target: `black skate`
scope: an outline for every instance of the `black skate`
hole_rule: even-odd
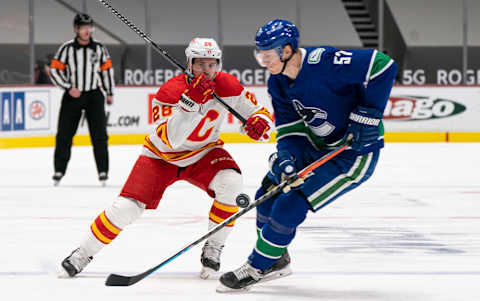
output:
[[[200,274],[200,278],[205,279],[209,278],[214,272],[219,271],[220,267],[220,257],[222,250],[224,246],[207,241],[202,249],[201,259],[200,260],[202,264],[202,268]]]
[[[77,248],[66,258],[62,261],[59,276],[61,278],[73,277],[82,271],[88,263],[90,263],[93,257],[88,257],[85,253],[81,248]]]
[[[235,271],[223,274],[220,278],[220,284],[217,288],[217,292],[221,293],[232,292],[240,292],[249,290],[253,284],[265,282],[288,276],[292,273],[290,266],[291,260],[287,249],[278,260],[269,268],[264,271],[258,270],[252,267],[247,263]],[[242,268],[245,272],[241,272]]]
[[[107,172],[100,172],[99,175],[99,180],[102,186],[106,186],[106,181],[108,180],[108,176]]]
[[[53,176],[52,177],[52,178],[54,182],[54,186],[58,186],[59,183],[62,178],[63,178],[64,174],[65,173],[59,172],[55,172]]]
[[[290,267],[290,265],[291,259],[289,255],[288,250],[285,250],[285,251],[279,259],[269,268],[264,271],[263,272],[264,277],[258,282],[265,282],[280,278],[285,277],[293,273]]]
[[[217,288],[216,291],[220,293],[235,292],[241,292],[249,290],[251,286],[260,281],[264,275],[263,275],[262,271],[254,268],[248,263],[246,263],[239,268],[233,271],[223,274],[220,278],[220,284]]]

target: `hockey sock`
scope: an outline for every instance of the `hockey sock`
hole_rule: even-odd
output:
[[[280,195],[275,202],[272,208],[270,216],[268,220],[264,225],[259,233],[256,245],[249,258],[250,264],[257,269],[264,270],[270,267],[275,261],[279,259],[293,239],[296,233],[296,229],[305,219],[310,206],[303,197],[295,191],[288,192],[290,193]]]
[[[239,210],[235,200],[238,195],[242,192],[243,186],[243,180],[241,174],[232,169],[219,170],[209,185],[209,189],[214,190],[216,199],[214,201],[209,214],[209,230],[210,230],[234,214]],[[219,245],[224,245],[227,238],[233,227],[235,222],[233,221],[213,235],[207,241],[213,242]]]
[[[114,203],[97,217],[90,226],[90,230],[85,238],[80,245],[85,251],[88,256],[92,256],[99,252],[103,247],[113,241],[124,228],[141,216],[141,215],[145,209],[145,205],[136,201],[122,197],[118,197]]]
[[[271,214],[272,208],[277,197],[274,196],[258,205],[256,209],[257,211],[256,225],[257,229],[257,235],[264,225],[268,220]],[[255,201],[261,197],[270,190],[273,186],[272,182],[267,175],[262,181],[261,187],[257,191],[255,195]]]
[[[261,230],[264,225],[268,220],[270,216],[271,210],[274,203],[274,197],[263,202],[259,205],[257,207],[256,222],[257,232]],[[265,194],[265,190],[262,187],[257,190],[255,197],[256,200]]]
[[[209,224],[208,229],[210,230],[227,219],[234,214],[239,210],[237,206],[233,206],[220,203],[216,199],[214,201],[209,214]],[[232,222],[228,224],[223,228],[210,237],[209,241],[213,241],[220,245],[224,244],[236,221],[232,221]]]
[[[258,234],[258,238],[254,249],[249,257],[249,263],[254,267],[261,270],[265,270],[273,265],[273,263],[279,259],[285,251],[295,235],[295,228],[286,227],[278,223],[273,220],[269,220]]]

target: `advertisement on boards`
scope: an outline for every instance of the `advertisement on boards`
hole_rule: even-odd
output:
[[[385,131],[394,132],[480,132],[480,124],[477,119],[480,112],[480,87],[475,87],[395,86],[392,91],[384,113]],[[54,87],[39,88],[35,87],[12,88],[2,87],[0,91],[0,137],[14,137],[55,136],[56,132],[57,122],[63,91]],[[115,88],[114,105],[106,106],[107,124],[107,130],[110,135],[123,134],[148,134],[153,130],[152,113],[152,101],[158,88],[154,86],[144,87],[129,87],[124,86]],[[272,111],[271,101],[266,88],[262,86],[246,86],[249,92],[255,95],[257,101]],[[241,124],[232,114],[228,114],[222,128],[223,132],[238,133]],[[82,117],[77,134],[88,134],[88,125],[86,120]]]
[[[0,125],[1,123],[0,131],[5,133],[10,132],[20,132],[49,131],[51,127],[51,91],[47,90],[16,90],[0,89]]]

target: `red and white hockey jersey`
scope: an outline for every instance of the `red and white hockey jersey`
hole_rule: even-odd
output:
[[[220,147],[225,143],[219,139],[220,128],[228,112],[224,106],[214,99],[210,100],[203,105],[203,114],[198,112],[188,112],[180,108],[177,103],[188,84],[188,77],[184,74],[180,74],[170,80],[160,87],[153,102],[153,120],[155,124],[155,131],[145,138],[143,154],[150,157],[161,159],[181,167],[187,166],[196,162],[213,148]],[[214,93],[247,119],[251,116],[258,115],[268,121],[273,129],[273,121],[271,115],[266,108],[259,105],[254,95],[247,91],[234,76],[223,72],[218,72],[214,80],[216,84]]]

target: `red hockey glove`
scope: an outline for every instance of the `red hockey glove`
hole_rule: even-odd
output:
[[[251,138],[255,140],[259,140],[263,137],[264,140],[268,139],[268,135],[267,133],[270,128],[270,126],[267,121],[263,118],[257,115],[258,116],[251,116],[247,121],[245,125],[245,130],[247,135]]]
[[[203,72],[202,74],[194,78],[190,83],[187,88],[183,93],[192,100],[199,104],[203,104],[207,102],[208,97],[214,92],[215,82],[211,81]]]
[[[206,76],[203,72],[202,74],[192,79],[190,83],[187,88],[182,95],[179,101],[179,104],[184,110],[192,112],[200,112],[202,109],[202,105],[207,102],[210,96],[214,91],[215,83],[208,78]]]

